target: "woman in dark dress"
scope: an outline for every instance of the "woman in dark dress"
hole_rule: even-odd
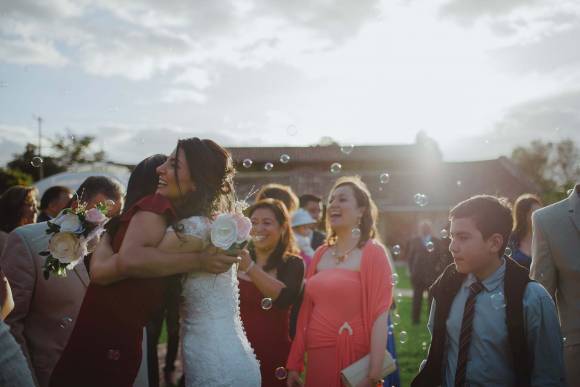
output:
[[[240,311],[246,334],[260,363],[262,387],[285,386],[285,363],[290,349],[289,324],[290,307],[297,302],[304,278],[304,263],[297,253],[288,213],[285,206],[281,201],[273,199],[264,199],[251,206],[247,212],[252,222],[252,241],[249,254],[243,254],[239,272],[240,302]]]
[[[236,259],[219,254],[204,253],[166,253],[155,248],[165,234],[167,227],[179,218],[192,215],[210,206],[223,193],[222,180],[223,175],[231,172],[226,167],[228,153],[212,141],[193,138],[179,141],[176,150],[163,164],[146,159],[131,176],[142,178],[140,182],[130,180],[128,190],[141,189],[140,194],[145,196],[121,215],[117,230],[112,232],[112,249],[116,254],[112,256],[105,243],[100,244],[91,261],[91,283],[88,289],[68,344],[52,375],[51,386],[124,387],[132,386],[141,362],[141,348],[143,328],[160,305],[165,294],[167,282],[165,276],[197,270],[220,272],[227,270]],[[98,283],[113,283],[107,287]],[[141,277],[130,279],[119,280],[128,277]]]

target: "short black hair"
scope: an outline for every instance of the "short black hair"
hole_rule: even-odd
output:
[[[63,193],[69,194],[73,191],[67,187],[63,186],[52,186],[46,190],[42,196],[40,203],[40,210],[46,210],[53,201],[58,200]]]
[[[81,202],[81,203],[89,201],[97,195],[102,194],[111,199],[117,201],[123,200],[123,189],[117,181],[105,176],[88,176],[78,188],[75,194],[69,203],[68,208],[72,203],[72,202],[77,200]]]
[[[304,194],[299,197],[299,204],[300,208],[304,208],[309,202],[314,202],[319,203],[323,200],[321,198],[313,194]]]
[[[501,257],[504,253],[505,249],[508,243],[513,224],[511,205],[507,199],[489,195],[477,195],[459,203],[450,211],[449,218],[451,220],[455,218],[471,218],[482,235],[484,239],[488,239],[492,235],[496,233],[503,237],[503,245],[499,252]]]

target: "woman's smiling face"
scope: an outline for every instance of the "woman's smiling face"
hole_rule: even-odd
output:
[[[157,168],[157,173],[159,177],[158,187],[155,192],[173,200],[178,199],[186,193],[195,191],[195,185],[191,178],[190,170],[184,152],[181,148],[177,148],[177,153],[175,150],[164,163]]]

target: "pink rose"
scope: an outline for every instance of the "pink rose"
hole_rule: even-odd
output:
[[[252,226],[251,220],[245,216],[237,215],[236,214],[237,232],[237,243],[241,243],[247,240],[248,240]]]
[[[91,209],[87,211],[85,215],[85,219],[89,222],[95,224],[99,224],[105,221],[107,218],[101,211],[96,208],[91,208]]]

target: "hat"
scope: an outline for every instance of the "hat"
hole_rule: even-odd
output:
[[[298,208],[294,213],[292,217],[292,227],[296,227],[304,225],[315,224],[316,222],[307,211],[301,208]]]

